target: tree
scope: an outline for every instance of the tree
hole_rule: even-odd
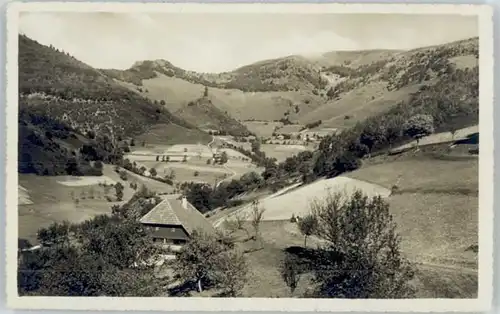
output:
[[[389,205],[379,195],[370,199],[361,192],[357,191],[351,195],[331,192],[324,201],[315,200],[312,205],[312,213],[318,221],[317,234],[332,243],[323,247],[319,252],[314,271],[315,279],[319,284],[317,292],[318,296],[344,298],[399,298],[410,297],[414,292],[409,282],[413,277],[414,273],[413,266],[400,254],[400,239],[396,232],[396,226],[389,211]]]
[[[265,212],[265,208],[259,206],[259,202],[257,201],[253,201],[252,204],[252,210],[251,223],[254,230],[255,236],[255,241],[256,241],[260,239],[260,224],[262,220],[264,212]]]
[[[299,220],[298,225],[300,231],[304,237],[304,248],[306,247],[307,241],[307,237],[311,235],[316,231],[317,227],[317,221],[315,216],[311,215],[308,215]]]
[[[90,199],[94,199],[94,197],[95,191],[93,187],[90,187],[89,192],[88,194]]]
[[[128,180],[128,175],[126,171],[125,170],[121,170],[120,172],[119,170],[119,176],[121,180],[126,181]]]
[[[261,145],[260,141],[257,139],[256,139],[251,142],[251,151],[254,152],[260,151]]]
[[[149,171],[152,177],[156,177],[157,173],[156,169],[155,168],[151,168],[150,171]]]
[[[194,171],[194,175],[195,177],[199,176],[199,171]]]
[[[246,173],[241,176],[240,181],[243,185],[251,189],[258,186],[263,183],[263,179],[262,176],[254,171],[253,171]]]
[[[226,151],[222,152],[220,159],[220,163],[223,164],[227,163],[228,159],[228,156],[226,152],[224,152]]]
[[[248,264],[244,256],[235,250],[228,250],[219,254],[216,258],[214,267],[216,268],[215,276],[216,286],[217,286],[225,290],[225,295],[229,297],[238,297],[248,279],[248,275],[249,269]]]
[[[207,283],[213,282],[216,278],[216,274],[215,274],[217,262],[216,260],[219,255],[227,249],[212,237],[196,231],[192,233],[190,241],[184,246],[177,256],[176,261],[178,272],[181,278],[186,281],[192,281],[196,282],[199,293],[203,291],[203,286]]]
[[[103,163],[99,160],[98,160],[94,162],[94,168],[102,171],[103,167]]]
[[[68,221],[64,221],[61,223],[53,222],[49,227],[40,229],[37,234],[37,238],[40,243],[45,246],[57,245],[64,244],[69,244],[69,240],[70,224]]]
[[[386,134],[385,136],[390,148],[392,148],[392,146],[396,140],[400,139],[402,135],[402,130],[404,123],[404,122],[403,118],[399,115],[387,119]]]
[[[371,154],[373,149],[377,144],[382,143],[385,139],[385,135],[386,131],[378,121],[369,121],[365,126],[359,138],[359,142],[364,145],[368,148],[368,153]]]
[[[124,193],[123,195],[124,186],[119,182],[115,184],[115,190],[117,201],[122,201]]]
[[[408,119],[405,123],[403,127],[404,133],[409,136],[413,138],[417,141],[417,147],[418,147],[420,139],[425,136],[432,134],[434,131],[434,123],[432,115],[421,114],[417,114]]]
[[[238,230],[243,230],[246,234],[248,239],[249,237],[250,239],[250,234],[247,228],[245,228],[245,224],[247,216],[247,215],[243,213],[239,213],[235,215],[234,214],[234,219],[224,221],[226,222],[227,229],[235,231]]]
[[[280,265],[280,271],[282,279],[284,280],[286,284],[290,289],[291,293],[293,294],[298,285],[300,279],[300,275],[301,268],[300,270],[299,260],[293,255],[287,253],[284,258]]]
[[[168,177],[170,180],[175,180],[176,176],[176,174],[174,170],[172,169],[171,169],[169,174]]]

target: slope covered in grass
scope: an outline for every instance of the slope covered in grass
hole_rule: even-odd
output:
[[[246,127],[213,105],[212,101],[207,97],[203,97],[190,102],[182,108],[176,111],[175,114],[192,124],[204,129],[218,130],[233,136],[247,136],[251,134]]]
[[[478,162],[477,158],[461,159],[435,159],[431,157],[419,156],[421,157],[407,157],[400,160],[369,165],[347,175],[350,177],[379,184],[388,188],[398,186],[389,199],[391,211],[398,226],[402,239],[402,247],[405,253],[420,261],[471,266],[476,264],[476,256],[466,249],[478,244]]]

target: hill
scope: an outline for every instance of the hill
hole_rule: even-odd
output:
[[[390,50],[344,51],[330,52],[317,57],[292,56],[259,62],[242,67],[230,72],[220,73],[198,73],[181,69],[164,60],[146,61],[137,62],[133,67],[125,71],[113,70],[102,70],[130,89],[154,101],[164,101],[166,109],[177,110],[202,95],[205,87],[209,87],[209,98],[213,105],[238,120],[262,120],[266,121],[287,119],[295,123],[306,124],[321,120],[324,127],[345,128],[352,126],[368,117],[387,111],[399,103],[408,101],[423,89],[439,84],[458,85],[465,86],[477,76],[478,37],[446,44],[405,51]],[[466,77],[465,82],[456,82],[454,76]]]
[[[108,156],[117,153],[112,151],[124,145],[121,141],[147,132],[156,125],[172,124],[193,131],[203,137],[203,133],[192,125],[172,114],[166,109],[118,84],[101,72],[79,61],[68,54],[53,47],[48,47],[20,34],[18,59],[19,67],[19,160],[21,172],[34,172],[40,174],[61,174],[69,161],[83,157],[77,153],[84,143],[90,143],[94,146],[99,146],[100,156],[83,156],[87,161],[96,159],[112,162],[115,157]],[[105,151],[107,156],[102,156]]]
[[[136,62],[130,69],[123,71],[113,69],[109,70],[103,69],[104,73],[119,80],[141,86],[142,80],[154,78],[157,72],[170,77],[176,77],[195,84],[199,84],[210,87],[225,89],[236,89],[247,92],[278,91],[290,91],[304,89],[320,88],[326,84],[322,80],[316,66],[307,59],[300,56],[291,56],[287,57],[262,61],[242,67],[230,72],[218,73],[200,73],[192,71],[187,71],[175,66],[166,60],[148,60]]]
[[[218,130],[226,134],[237,136],[247,136],[251,134],[246,127],[213,105],[212,101],[206,97],[203,97],[190,102],[182,108],[174,112],[178,116],[202,129],[207,129]]]

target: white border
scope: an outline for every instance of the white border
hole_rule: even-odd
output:
[[[486,5],[411,4],[246,4],[142,3],[85,3],[42,2],[38,3],[11,3],[7,9],[7,45],[6,49],[7,65],[7,87],[6,122],[17,123],[18,79],[17,57],[18,49],[18,16],[21,11],[72,12],[115,12],[226,13],[318,14],[361,13],[438,14],[478,15],[479,19],[480,75],[480,137],[481,143],[479,173],[479,248],[479,287],[477,299],[342,300],[338,299],[287,299],[265,298],[171,298],[49,297],[18,297],[17,292],[17,234],[18,230],[17,187],[18,183],[17,162],[17,143],[18,129],[15,124],[6,130],[6,259],[7,304],[9,308],[30,309],[112,310],[201,311],[289,311],[298,312],[323,311],[327,312],[340,311],[357,311],[438,312],[449,311],[472,312],[489,310],[492,302],[493,276],[493,105],[493,9]]]

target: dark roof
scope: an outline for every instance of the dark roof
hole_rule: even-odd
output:
[[[164,196],[164,200],[157,205],[149,212],[140,219],[140,222],[144,224],[182,226],[190,235],[195,229],[208,234],[215,234],[215,229],[211,223],[193,206],[187,201],[187,208],[182,208],[181,195],[169,195]]]

